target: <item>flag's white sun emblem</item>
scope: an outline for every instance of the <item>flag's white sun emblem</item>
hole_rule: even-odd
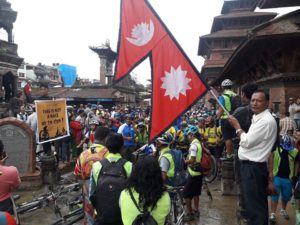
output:
[[[169,96],[171,101],[174,98],[179,99],[180,94],[186,96],[186,91],[192,89],[189,85],[190,79],[186,77],[187,71],[182,70],[180,65],[177,69],[174,69],[171,65],[171,71],[169,72],[165,71],[165,77],[161,78],[163,82],[161,88],[166,90],[165,95],[165,96]]]
[[[126,39],[131,43],[134,45],[138,46],[142,46],[148,43],[152,38],[154,34],[154,26],[152,20],[150,20],[149,24],[145,22],[145,23],[143,22],[134,26],[131,32],[131,38],[127,37]]]

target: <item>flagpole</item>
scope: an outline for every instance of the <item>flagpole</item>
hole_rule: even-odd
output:
[[[223,103],[222,105],[218,98],[213,91],[211,87],[210,88],[210,92],[214,97],[218,103],[222,108],[225,113],[229,116],[230,116],[230,114],[223,105]]]

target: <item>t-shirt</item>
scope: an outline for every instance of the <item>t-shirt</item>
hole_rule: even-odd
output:
[[[168,171],[170,167],[170,163],[168,159],[164,156],[163,155],[159,161],[159,164],[162,172],[168,172]]]
[[[300,119],[300,112],[295,112],[294,115],[294,119]],[[296,108],[295,106],[295,110],[300,110],[300,106],[298,104]]]
[[[196,157],[197,155],[197,146],[195,144],[191,144],[189,150],[189,155],[192,157]]]
[[[2,174],[0,177],[0,202],[5,200],[9,198],[12,194],[12,191],[19,186],[21,182],[17,168],[13,166],[8,166],[0,165],[0,172],[2,172]]]
[[[205,133],[204,135],[207,140],[209,144],[213,144],[213,145],[217,143],[220,139],[222,135],[221,128],[222,127],[208,127],[205,129]]]

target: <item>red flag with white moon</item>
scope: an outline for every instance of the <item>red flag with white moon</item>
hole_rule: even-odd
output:
[[[121,3],[121,23],[118,46],[118,55],[116,64],[114,80],[116,81],[124,77],[140,63],[141,63],[153,48],[163,37],[167,35],[166,30],[162,26],[160,22],[154,14],[149,8],[143,0],[122,0]]]
[[[200,78],[200,75],[189,59],[150,5],[148,1],[144,0],[121,0],[121,23],[118,47],[118,56],[115,71],[115,75],[114,80],[116,81],[127,75],[136,66],[148,56],[151,56],[152,84],[152,102],[151,121],[149,139],[150,143],[163,132],[182,114],[198,100],[202,96],[206,93],[208,85]]]

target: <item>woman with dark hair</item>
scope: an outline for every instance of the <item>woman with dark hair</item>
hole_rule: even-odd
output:
[[[133,222],[141,212],[149,212],[158,225],[164,225],[166,218],[170,211],[170,198],[164,186],[159,165],[157,161],[154,157],[146,157],[141,160],[138,160],[134,166],[131,175],[128,180],[127,187],[126,189],[122,191],[119,202],[121,211],[122,219],[124,225],[131,225]],[[137,203],[138,209],[135,204],[134,200]]]

